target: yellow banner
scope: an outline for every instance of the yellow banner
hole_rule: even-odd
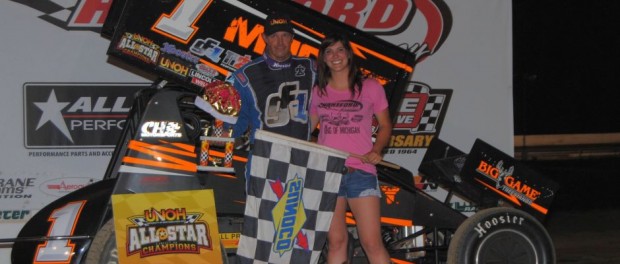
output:
[[[180,191],[168,192],[112,195],[112,199],[119,263],[151,263],[155,264],[204,263],[222,263],[222,258],[214,197],[212,190],[198,190],[196,191]]]

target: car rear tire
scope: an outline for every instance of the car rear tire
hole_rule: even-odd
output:
[[[97,233],[88,251],[86,258],[86,264],[113,263],[118,263],[118,252],[116,247],[115,232],[114,228],[113,219],[107,221]]]
[[[484,264],[493,263],[538,264],[555,263],[555,250],[549,234],[540,222],[532,216],[515,208],[503,207],[497,207],[480,211],[467,219],[459,226],[450,242],[448,250],[448,264]]]

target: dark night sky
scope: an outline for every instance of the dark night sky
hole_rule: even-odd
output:
[[[620,132],[620,1],[614,0],[574,1],[576,0],[554,1],[513,0],[513,38],[515,134],[556,134]]]
[[[515,135],[595,133],[620,133],[620,0],[594,0],[588,1],[566,0],[513,0],[513,38]],[[617,166],[620,156],[615,155],[606,157],[541,161],[530,160],[527,165],[560,184],[560,189],[553,203],[552,211],[573,210],[586,212],[595,209],[619,208],[616,195],[620,177],[620,171]],[[597,193],[592,195],[581,195],[593,190]]]

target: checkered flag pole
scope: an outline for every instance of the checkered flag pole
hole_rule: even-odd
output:
[[[312,143],[259,130],[255,133],[255,139],[250,169],[250,174],[243,229],[237,252],[240,263],[317,263],[322,249],[325,244],[335,205],[345,160],[349,154]]]

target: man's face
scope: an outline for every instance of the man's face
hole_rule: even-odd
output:
[[[279,31],[267,36],[263,33],[263,37],[267,45],[266,48],[268,53],[271,58],[277,61],[283,61],[287,59],[291,56],[291,44],[293,40],[293,36],[291,33],[284,31]]]

